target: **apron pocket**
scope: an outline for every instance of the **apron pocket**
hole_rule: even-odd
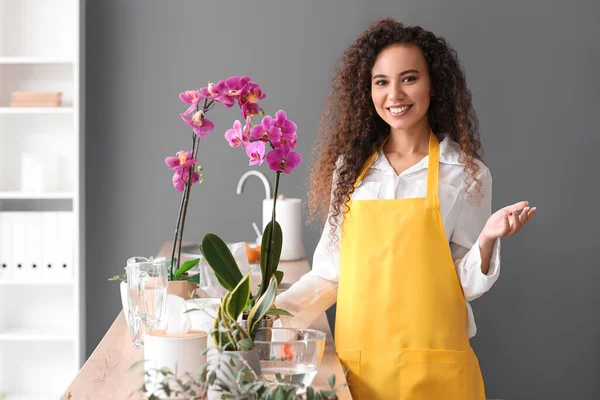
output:
[[[467,398],[467,356],[465,351],[430,349],[413,349],[403,348],[400,365],[400,398],[404,399],[419,400],[444,399],[450,400]]]
[[[339,350],[338,348],[337,352],[345,372],[347,381],[352,394],[353,398],[358,399],[360,387],[360,370],[361,354],[360,350]]]

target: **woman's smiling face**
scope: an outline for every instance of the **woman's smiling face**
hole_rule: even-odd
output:
[[[384,48],[377,56],[372,71],[371,95],[373,103],[378,114],[393,130],[409,130],[413,127],[424,123],[428,124],[427,117],[431,93],[431,83],[427,64],[419,47],[411,44],[396,44]]]

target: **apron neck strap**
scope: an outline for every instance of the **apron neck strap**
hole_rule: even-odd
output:
[[[439,141],[432,130],[429,137],[429,148],[428,171],[426,206],[428,208],[435,208],[439,207],[438,187],[439,171]]]
[[[433,132],[434,131],[430,131],[429,140],[428,176],[427,186],[426,205],[427,208],[434,208],[439,207],[438,187],[439,169],[439,141]],[[366,162],[359,176],[356,180],[354,185],[355,189],[357,186],[364,177],[375,160],[379,152],[374,152]],[[387,138],[384,143],[387,141]]]

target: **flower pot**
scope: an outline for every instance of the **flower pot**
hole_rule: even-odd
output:
[[[185,301],[194,298],[198,284],[184,280],[180,280],[178,281],[168,281],[168,294],[177,296],[182,297]]]
[[[237,374],[243,366],[247,366],[251,368],[257,376],[262,376],[258,352],[256,348],[248,351],[224,351],[220,353],[216,351],[208,355],[209,369],[217,369],[217,382],[225,385],[231,389],[231,393],[235,399],[236,390],[238,383],[235,378]],[[223,393],[216,384],[208,388],[208,400],[214,400],[221,399]]]
[[[271,316],[264,316],[259,324],[258,328],[272,328],[274,320]],[[257,332],[258,337],[257,335],[254,340],[270,340],[270,337],[264,337],[261,335],[269,335],[271,331],[265,330]],[[243,328],[248,329],[247,323],[247,319],[249,314],[247,311],[244,311],[241,317],[240,324]]]

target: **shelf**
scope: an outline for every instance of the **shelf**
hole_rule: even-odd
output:
[[[72,341],[75,339],[73,334],[66,333],[64,329],[50,328],[8,328],[0,330],[0,341],[19,341],[30,342],[34,341],[36,342],[43,341],[45,342],[50,341],[54,342],[57,341],[61,342],[68,341]]]
[[[0,280],[0,286],[70,286],[74,285],[74,281],[53,281],[49,280],[41,281],[33,281],[11,280]]]
[[[0,57],[0,64],[72,64],[74,60],[64,59],[59,59],[43,57]]]
[[[0,107],[0,114],[20,114],[18,115],[27,114],[69,114],[73,113],[74,109],[73,107]]]
[[[13,199],[34,200],[61,199],[70,200],[74,198],[74,194],[71,192],[56,192],[40,193],[36,193],[12,192],[6,192],[0,191],[0,200],[5,199]]]
[[[7,393],[5,398],[1,396],[4,393],[0,391],[0,399],[5,400],[28,400],[51,399],[55,399],[60,397],[60,394],[52,393]]]

